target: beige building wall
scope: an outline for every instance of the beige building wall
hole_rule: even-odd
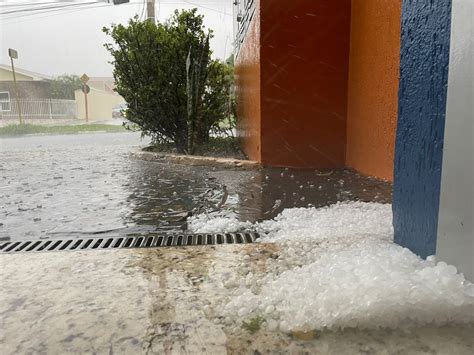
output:
[[[0,68],[0,81],[12,81],[13,79],[12,71],[10,70],[6,70],[2,68]],[[32,81],[35,79],[31,76],[24,75],[16,72],[16,80],[19,81]]]
[[[117,105],[125,103],[124,99],[120,95],[109,93],[92,87],[88,95],[88,112],[90,121],[95,121],[112,120],[112,109]],[[75,90],[75,99],[77,103],[77,111],[79,119],[85,119],[85,100],[83,92],[80,90]]]

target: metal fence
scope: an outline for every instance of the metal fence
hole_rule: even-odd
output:
[[[21,110],[21,114],[24,119],[73,119],[77,118],[77,105],[75,100],[53,99],[40,99],[20,98],[19,102]],[[0,100],[0,119],[14,119],[18,118],[18,108],[16,99],[12,98],[9,100]]]

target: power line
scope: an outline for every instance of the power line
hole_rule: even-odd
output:
[[[73,13],[75,12],[87,10],[92,9],[96,9],[104,7],[110,7],[110,4],[102,4],[98,3],[95,5],[91,5],[78,8],[70,9],[59,9],[52,11],[47,11],[39,13],[34,13],[26,14],[19,16],[12,16],[4,18],[7,21],[12,20],[9,22],[2,21],[2,25],[10,24],[15,23],[21,23],[50,17],[55,16]],[[131,2],[126,4],[122,4],[121,6],[134,5],[138,4],[138,2]],[[48,12],[53,12],[52,14],[48,14],[44,16],[37,16]],[[26,19],[18,21],[17,19],[19,18],[21,19],[26,17],[34,17],[32,18]]]
[[[169,4],[171,5],[186,4],[198,7],[212,11],[229,16],[234,16],[224,11],[221,11],[211,7],[204,6],[201,4],[199,4],[184,0],[180,0],[182,1],[166,2],[162,2],[163,5],[167,5]],[[204,3],[207,4],[222,4],[222,2],[207,2],[209,3]]]
[[[80,3],[75,3],[60,5],[57,3],[59,5],[53,6],[44,6],[32,8],[13,10],[4,12],[0,12],[0,15],[5,15],[9,14],[22,13],[28,12],[43,11],[49,10],[66,8],[82,6],[86,5],[104,3],[101,1],[96,1],[92,2]]]
[[[0,2],[0,9],[10,10],[13,8],[21,9],[27,7],[31,8],[32,7],[40,8],[41,7],[45,7],[53,5],[64,5],[79,4],[83,4],[85,0],[80,0],[78,1],[74,0],[70,0],[68,1],[52,1],[30,2],[7,3],[4,3]],[[99,2],[103,2],[104,3],[109,1],[107,0],[98,0]]]
[[[105,7],[109,7],[111,5],[102,1],[98,1],[86,3],[82,2],[76,2],[70,1],[71,5],[76,5],[74,6],[58,6],[57,8],[49,9],[39,9],[36,11],[28,13],[21,13],[17,15],[13,14],[4,15],[3,25],[14,23],[20,23],[60,15],[67,14],[89,9]],[[217,12],[224,15],[233,16],[228,13],[207,7],[184,0],[180,1],[166,2],[159,1],[157,5],[164,4],[180,4],[187,3],[187,4],[204,8]],[[140,4],[137,2],[129,2],[131,3],[122,4],[121,6]],[[143,6],[142,15],[146,7],[146,0],[143,0]],[[32,17],[32,18],[23,20],[25,17]],[[48,2],[53,3],[59,4],[58,2]],[[48,14],[44,16],[40,16],[38,15]],[[211,4],[210,2],[206,2],[207,4]],[[13,21],[6,22],[11,19]],[[140,13],[140,19],[142,16]],[[22,19],[19,21],[16,19]]]
[[[146,6],[146,0],[143,0],[142,3],[141,11],[140,12],[139,19],[142,21],[144,19],[144,15]]]
[[[232,16],[232,14],[229,14],[224,11],[217,10],[213,8],[209,7],[194,3],[184,0],[183,1],[183,2],[194,6],[200,7],[204,9],[210,10],[215,12],[229,16]]]
[[[66,3],[62,1],[50,1],[48,2],[24,2],[10,3],[6,3],[0,2],[0,7],[20,7],[36,5],[55,4],[62,3]],[[75,1],[71,1],[69,2],[73,2]]]
[[[2,20],[2,25],[12,23],[20,23],[38,19],[61,15],[79,11],[90,9],[104,7],[108,5],[97,5],[95,6],[86,6],[79,8],[74,8],[73,10],[69,9],[60,9],[48,11],[40,12],[33,13],[14,16],[5,17],[5,20]],[[44,14],[48,14],[44,16],[39,16]],[[9,20],[11,22],[4,22]]]

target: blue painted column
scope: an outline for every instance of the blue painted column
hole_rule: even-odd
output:
[[[423,258],[436,253],[436,246],[444,133],[446,109],[450,40],[451,10],[451,0],[403,0],[402,11],[400,74],[398,120],[395,151],[393,205],[395,242],[410,249]]]

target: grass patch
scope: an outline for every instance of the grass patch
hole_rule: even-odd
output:
[[[264,318],[261,316],[259,315],[247,321],[244,321],[242,324],[242,328],[243,328],[253,334],[260,330],[262,325],[264,321]]]
[[[194,155],[217,157],[222,157],[240,159],[245,159],[244,155],[241,151],[238,143],[235,138],[229,137],[211,137],[208,143],[202,145],[197,147]],[[146,151],[155,152],[178,153],[173,143],[157,143],[143,149]]]
[[[66,125],[62,126],[46,126],[27,124],[17,124],[13,125],[9,125],[4,127],[0,127],[0,136],[17,136],[31,134],[75,134],[83,132],[105,131],[106,132],[124,132],[127,130],[122,126],[117,125],[97,124]]]

